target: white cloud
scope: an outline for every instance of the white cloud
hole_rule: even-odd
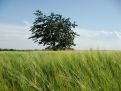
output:
[[[106,36],[104,37],[109,36],[111,36],[115,33],[113,32],[101,30],[90,30],[81,28],[77,28],[73,30],[81,35],[79,36],[82,37],[86,38],[84,37],[89,38],[93,38],[101,36]]]
[[[115,33],[120,40],[121,40],[121,32],[115,32]]]
[[[76,37],[75,41],[76,45],[76,47],[74,48],[79,49],[91,49],[89,48],[95,49],[99,49],[114,50],[121,50],[121,40],[119,40],[119,38],[121,39],[121,32],[120,32],[117,33],[119,34],[120,33],[120,38],[119,36],[119,35],[117,36],[116,32],[109,31],[99,30],[90,30],[81,28],[77,28],[73,30],[75,31],[81,36]]]
[[[6,24],[0,24],[0,48],[8,48],[23,49],[40,49],[44,47],[38,46],[39,45],[32,42],[34,41],[27,39],[31,36],[31,32],[29,31],[29,27],[25,26],[14,25]]]
[[[91,49],[89,48],[95,49],[99,48],[99,49],[116,50],[121,50],[121,32],[117,31],[118,32],[114,32],[102,30],[103,31],[95,30],[90,30],[81,28],[77,28],[73,30],[75,31],[81,36],[76,37],[75,40],[76,46],[73,48],[80,49]],[[43,49],[44,47],[40,45],[36,44],[38,43],[33,43],[33,41],[28,39],[31,35],[30,29],[29,29],[31,25],[32,24],[26,21],[24,21],[25,25],[23,26],[16,25],[4,24],[0,24],[0,48],[8,48],[25,49]]]

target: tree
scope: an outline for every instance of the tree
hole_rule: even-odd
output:
[[[33,25],[30,30],[32,32],[32,36],[30,37],[29,38],[29,39],[33,39],[34,42],[38,42],[38,44],[48,45],[47,49],[48,48],[53,49],[53,50],[70,48],[71,46],[75,46],[74,41],[75,36],[79,35],[71,29],[74,28],[77,26],[75,23],[76,22],[72,23],[71,24],[70,18],[63,18],[62,15],[58,14],[51,13],[49,16],[45,15],[39,10],[38,10],[34,13],[37,17],[33,23]]]

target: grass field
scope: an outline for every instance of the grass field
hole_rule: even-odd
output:
[[[16,52],[0,52],[0,91],[121,91],[121,52],[117,51],[66,51],[60,51],[56,52],[50,51],[28,51],[20,52],[14,51]]]

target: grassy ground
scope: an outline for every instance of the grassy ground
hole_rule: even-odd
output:
[[[0,52],[0,91],[121,91],[121,52],[115,51],[81,51],[83,52],[75,51],[69,51],[63,52],[65,51],[59,52],[45,51],[41,52],[37,51],[32,51],[28,52]]]

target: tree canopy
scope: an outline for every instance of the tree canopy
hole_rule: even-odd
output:
[[[68,49],[72,47],[70,46],[75,46],[74,41],[74,39],[78,34],[71,29],[75,28],[77,26],[74,21],[73,24],[70,20],[70,18],[65,18],[61,16],[63,15],[52,13],[48,16],[43,14],[40,10],[38,10],[34,13],[36,16],[36,18],[34,22],[33,21],[33,25],[30,30],[32,32],[32,36],[30,37],[29,38],[29,39],[33,39],[34,42],[38,42],[38,44],[42,44],[47,46],[47,48],[55,50],[60,49]]]

